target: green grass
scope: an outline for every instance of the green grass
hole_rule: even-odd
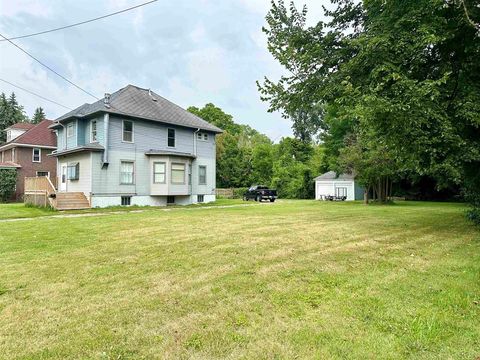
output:
[[[27,218],[33,218],[45,216],[74,214],[91,213],[127,212],[142,210],[146,210],[150,211],[155,210],[164,210],[165,207],[133,206],[126,207],[122,206],[115,206],[104,208],[95,208],[80,210],[57,211],[53,209],[26,205],[22,203],[11,203],[7,204],[0,204],[0,220]],[[219,198],[216,202],[210,203],[195,204],[187,206],[182,206],[178,205],[168,206],[168,208],[189,208],[220,206],[226,206],[240,204],[244,202],[240,199],[223,199]]]
[[[277,359],[309,358],[368,359],[474,359],[480,356],[480,233],[465,220],[463,205],[403,202],[392,206],[364,206],[358,203],[330,203],[310,201],[282,201],[277,203],[246,207],[182,209],[113,214],[98,217],[52,218],[0,223],[0,358],[11,359],[79,358],[114,359],[186,358]]]

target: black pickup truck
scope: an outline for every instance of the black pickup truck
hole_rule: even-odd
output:
[[[266,186],[258,185],[256,185],[251,187],[244,193],[243,198],[244,201],[253,200],[260,202],[263,200],[269,200],[270,202],[274,202],[277,198],[277,191],[275,190],[270,189]]]

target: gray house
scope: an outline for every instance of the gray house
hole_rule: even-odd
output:
[[[91,104],[85,104],[57,119],[51,127],[57,131],[58,139],[57,150],[52,155],[57,157],[58,175],[58,195],[63,201],[68,200],[68,193],[77,194],[69,198],[79,207],[102,207],[120,205],[147,205],[158,206],[170,204],[188,204],[200,202],[210,202],[215,200],[215,182],[216,168],[215,137],[221,130],[151,91],[134,86],[129,85],[112,94],[106,94],[104,99]]]

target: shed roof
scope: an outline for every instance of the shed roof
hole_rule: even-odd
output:
[[[315,178],[315,180],[354,180],[354,176],[351,174],[338,174],[337,176],[337,173],[333,171],[329,171]]]
[[[84,104],[56,119],[56,122],[61,122],[68,119],[86,117],[101,112],[128,116],[169,124],[221,133],[221,129],[213,125],[148,89],[144,89],[133,85],[127,85],[127,86],[111,94],[108,108],[104,103],[104,98],[98,101],[90,104]]]

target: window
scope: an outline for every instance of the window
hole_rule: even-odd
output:
[[[79,163],[71,163],[73,164],[69,164],[67,168],[67,176],[68,180],[79,180]]]
[[[133,136],[133,122],[131,121],[124,120],[123,123],[123,136],[122,138],[123,142],[128,142],[133,143],[134,139]]]
[[[90,124],[90,143],[97,142],[97,122],[96,120],[92,120]]]
[[[175,147],[175,129],[168,128],[170,129],[167,130],[168,140],[168,147]]]
[[[198,132],[197,135],[197,139],[201,141],[208,141],[208,134],[206,133]]]
[[[120,183],[122,184],[129,185],[134,184],[134,162],[132,161],[121,161],[120,170]]]
[[[347,194],[347,188],[345,187],[337,187],[336,189],[335,187],[335,192],[337,197],[341,197],[345,196],[346,198]]]
[[[153,182],[156,183],[166,183],[166,163],[164,162],[155,162],[153,165]]]
[[[131,196],[121,196],[121,205],[124,206],[130,206],[131,204]]]
[[[203,203],[204,201],[204,195],[197,195],[197,202],[199,203]]]
[[[167,196],[167,204],[174,204],[175,202],[175,196]]]
[[[33,148],[32,161],[35,162],[41,162],[41,149],[39,148]]]
[[[171,183],[174,184],[184,184],[185,182],[185,164],[181,163],[172,163],[171,166]]]
[[[36,174],[37,177],[50,177],[50,173],[47,171],[37,171]]]
[[[11,130],[8,130],[7,133],[7,142],[11,140],[12,138],[11,134]]]
[[[69,123],[67,126],[67,137],[73,137],[74,133],[74,125],[73,123]]]
[[[199,166],[199,185],[206,185],[206,166]]]
[[[13,148],[11,150],[11,161],[14,162],[15,162],[16,158],[15,160],[16,155],[15,157],[16,153],[15,150],[17,149]]]

